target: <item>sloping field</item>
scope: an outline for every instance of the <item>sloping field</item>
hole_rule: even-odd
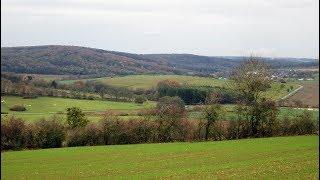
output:
[[[117,86],[125,86],[131,88],[144,88],[146,89],[151,88],[155,88],[158,82],[168,79],[174,80],[180,82],[180,83],[192,86],[204,86],[219,87],[226,86],[226,81],[227,80],[202,77],[193,76],[173,75],[137,75],[133,76],[129,76],[112,78],[107,78],[99,79],[99,81],[109,84]]]
[[[311,112],[312,118],[314,120],[320,119],[319,118],[319,109],[317,108],[297,108],[285,107],[281,107],[279,108],[278,117],[280,121],[286,117],[289,118],[294,118],[300,115],[305,111],[307,111]],[[236,107],[233,105],[224,105],[225,109],[226,109],[226,113],[224,114],[224,118],[227,120],[233,120],[237,119],[237,115],[238,116],[234,109]],[[198,119],[203,118],[203,115],[201,111],[193,111],[188,114],[189,119]]]
[[[111,85],[120,87],[124,87],[134,89],[140,88],[145,89],[155,88],[158,82],[164,80],[168,79],[177,81],[183,84],[194,86],[199,86],[222,87],[230,87],[229,80],[212,78],[206,77],[191,76],[177,75],[128,75],[130,76],[116,77],[107,77],[91,79],[81,79],[84,80],[90,80],[99,81]],[[278,99],[288,94],[287,90],[291,85],[295,89],[300,86],[296,83],[288,83],[284,84],[278,83],[273,83],[270,90],[266,92],[266,96],[274,99]],[[77,80],[63,80],[65,81],[60,81],[60,83],[72,83]]]
[[[102,82],[108,84],[120,87],[132,88],[133,89],[140,88],[147,89],[151,88],[155,88],[158,82],[164,80],[169,79],[177,81],[181,83],[196,86],[216,86],[220,87],[225,85],[226,81],[222,79],[217,79],[202,77],[193,76],[177,75],[128,75],[130,76],[114,77],[106,77],[91,79],[86,79],[89,80],[94,80]],[[66,83],[71,83],[77,81],[75,80],[64,80],[66,81],[61,81],[59,82]]]
[[[150,108],[155,106],[155,102],[147,102],[142,105],[137,104],[133,103],[117,102],[110,101],[90,100],[85,100],[69,99],[49,97],[40,97],[36,99],[24,99],[20,97],[12,96],[2,96],[3,102],[1,102],[1,112],[6,112],[9,114],[1,114],[1,118],[4,120],[13,115],[14,116],[22,119],[28,121],[36,121],[42,118],[48,118],[54,115],[59,119],[63,120],[65,117],[66,108],[75,106],[81,108],[85,112],[93,112],[87,114],[87,118],[91,121],[99,121],[102,117],[100,112],[105,111],[112,112],[116,114],[124,114],[124,116],[119,116],[120,118],[125,119],[131,119],[133,118],[140,119],[144,118],[136,115],[139,110],[143,108]],[[284,108],[280,108],[279,115],[280,118],[286,117],[294,117],[297,115],[302,113],[307,108],[301,109],[288,108],[282,107]],[[236,119],[237,116],[234,111],[234,105],[223,105],[228,110],[224,117],[227,119]],[[16,104],[22,104],[26,106],[27,110],[22,112],[10,111],[9,108]],[[187,116],[191,119],[198,119],[202,118],[201,112],[190,112]],[[313,117],[318,119],[318,109],[312,109]]]
[[[125,111],[136,110],[155,106],[153,102],[147,102],[141,105],[135,103],[121,102],[108,101],[96,100],[85,100],[71,99],[51,97],[39,97],[35,99],[24,99],[20,97],[12,96],[3,96],[1,104],[1,112],[5,112],[9,113],[8,115],[4,114],[1,114],[1,118],[2,117],[13,115],[20,117],[27,120],[38,120],[43,117],[46,118],[58,112],[65,112],[67,107],[78,107],[87,112],[89,111],[93,112],[109,110],[127,110]],[[27,109],[27,111],[19,112],[14,111],[10,111],[9,108],[16,104],[23,104]]]
[[[319,83],[317,82],[314,82],[310,83],[305,83],[301,84],[303,87],[293,95],[287,98],[286,101],[288,103],[296,101],[300,101],[305,105],[307,105],[311,107],[319,107]]]
[[[319,144],[319,136],[298,136],[296,137],[282,137],[238,140],[214,142],[182,143],[150,144],[85,147],[49,149],[43,150],[33,150],[14,152],[3,152],[1,158],[1,179],[77,179],[81,178],[86,179],[104,179],[108,178],[115,179],[206,179],[228,178],[255,179],[318,179],[319,154],[318,150]]]
[[[48,82],[50,82],[54,80],[60,80],[65,78],[67,79],[71,76],[65,75],[54,75],[38,74],[32,74],[22,73],[18,75],[29,75],[33,77],[33,79],[39,80],[40,79],[44,80]]]

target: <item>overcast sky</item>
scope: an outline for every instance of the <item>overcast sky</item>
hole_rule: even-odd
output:
[[[53,44],[58,45],[73,45],[136,53],[190,53],[202,55],[236,55],[243,56],[253,53],[261,56],[288,57],[318,57],[319,49],[319,0],[313,0],[1,0],[1,46],[20,46]]]

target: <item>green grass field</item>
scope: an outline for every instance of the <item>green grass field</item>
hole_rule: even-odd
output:
[[[71,107],[74,106],[79,107],[85,112],[99,112],[108,110],[116,112],[129,113],[125,116],[119,116],[122,120],[135,119],[142,119],[143,117],[136,115],[137,111],[144,108],[150,108],[155,106],[155,102],[146,102],[145,104],[141,105],[133,103],[118,102],[95,100],[85,100],[69,99],[49,97],[40,97],[36,99],[24,99],[20,97],[12,96],[5,96],[1,98],[5,101],[1,103],[1,112],[7,112],[10,114],[1,114],[1,119],[6,119],[9,117],[14,116],[22,119],[28,121],[36,121],[42,118],[48,118],[54,115],[59,119],[63,120],[66,115],[58,112],[65,112],[67,107]],[[279,117],[282,118],[286,116],[290,117],[294,117],[302,113],[306,109],[280,108]],[[235,119],[236,115],[233,111],[234,105],[223,105],[226,109],[225,119]],[[21,112],[10,111],[9,108],[16,104],[23,104],[27,107],[27,111]],[[188,118],[193,119],[201,119],[201,112],[188,112]],[[97,114],[88,114],[87,117],[90,121],[96,121],[100,120],[102,116]],[[311,111],[315,119],[319,118],[319,108]]]
[[[281,137],[237,140],[214,142],[180,143],[124,145],[85,147],[65,148],[38,150],[33,150],[10,152],[3,152],[1,158],[1,179],[17,179],[104,179],[108,178],[113,179],[231,179],[304,179],[318,179],[319,153],[319,136],[297,136],[295,137]]]
[[[91,79],[86,80],[93,80],[105,83],[111,85],[120,87],[124,87],[134,89],[141,88],[146,89],[155,88],[158,82],[164,80],[169,79],[174,80],[186,85],[195,86],[199,86],[222,87],[226,87],[230,86],[228,80],[218,79],[206,77],[189,76],[179,75],[128,75],[130,76],[116,77],[107,77]],[[282,85],[282,87],[280,83],[273,83],[270,90],[266,92],[266,96],[273,99],[279,99],[289,93],[287,90],[291,85],[295,89],[299,87],[297,82],[288,83]],[[65,80],[59,82],[63,83],[72,83],[77,80]]]
[[[42,118],[47,118],[58,112],[65,112],[67,107],[78,107],[82,109],[82,110],[86,112],[90,111],[95,112],[109,110],[123,110],[127,111],[143,109],[144,108],[149,108],[154,106],[154,102],[147,102],[141,105],[135,103],[119,102],[108,101],[96,100],[86,100],[70,99],[51,97],[39,97],[35,99],[24,99],[20,97],[12,96],[3,96],[2,99],[5,102],[1,102],[1,112],[7,112],[10,114],[1,114],[1,117],[4,118],[7,116],[13,115],[17,117],[21,117],[23,119],[32,121],[34,120],[38,120]],[[28,111],[18,112],[14,111],[10,111],[9,108],[16,104],[24,104]]]
[[[319,119],[319,109],[316,109],[308,110],[308,108],[302,108],[298,109],[285,107],[280,107],[279,110],[278,114],[278,118],[282,119],[285,117],[293,118],[301,114],[305,111],[309,111],[312,113],[313,119]],[[234,111],[234,109],[235,105],[224,105],[226,111],[224,115],[224,118],[228,120],[237,119],[237,115]],[[192,111],[194,112],[189,112],[188,117],[191,119],[198,119],[202,117],[202,113],[198,111]]]
[[[196,86],[216,86],[220,87],[225,85],[225,80],[221,80],[217,79],[202,77],[193,76],[177,75],[127,75],[129,76],[115,77],[106,77],[91,79],[86,79],[89,80],[93,80],[98,81],[115,86],[122,87],[137,89],[135,88],[141,88],[146,89],[155,88],[158,82],[164,80],[169,79],[177,81],[181,83]],[[61,81],[59,82],[66,83],[72,83],[78,80],[64,80],[66,81]]]

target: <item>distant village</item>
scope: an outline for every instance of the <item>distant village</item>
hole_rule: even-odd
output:
[[[290,79],[288,78],[295,79],[301,81],[313,81],[315,73],[319,73],[319,71],[302,70],[298,69],[276,69],[278,70],[274,70],[273,74],[271,75],[271,79],[280,81],[280,82],[284,83],[285,81],[285,79]],[[226,80],[229,75],[229,73],[227,72],[218,72],[207,75],[207,76],[218,79],[222,80]]]

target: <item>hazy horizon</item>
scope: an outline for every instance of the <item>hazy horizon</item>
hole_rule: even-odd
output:
[[[318,58],[319,50],[319,2],[311,0],[284,0],[280,1],[272,0],[237,0],[217,1],[205,0],[201,1],[189,0],[156,0],[151,2],[146,0],[109,0],[105,1],[99,0],[57,0],[53,1],[41,0],[30,0],[26,2],[22,0],[1,0],[1,47],[52,45],[68,45],[79,46],[139,54],[191,54],[209,56],[247,56],[253,53],[265,57]]]
[[[249,57],[250,55],[213,55],[205,55],[193,53],[139,53],[123,51],[111,50],[100,48],[96,48],[83,46],[73,45],[63,45],[55,44],[57,45],[51,44],[47,44],[49,45],[39,45],[21,46],[3,46],[0,48],[14,48],[27,47],[31,47],[48,46],[69,46],[80,47],[97,49],[102,50],[109,51],[124,52],[122,53],[139,54],[148,55],[155,54],[183,54],[199,56],[216,57]],[[262,56],[260,57],[267,58],[289,58],[306,59],[312,59],[319,60],[318,58],[310,57],[298,57],[280,56]],[[259,55],[256,56],[259,57]],[[254,57],[254,54],[253,55]]]

